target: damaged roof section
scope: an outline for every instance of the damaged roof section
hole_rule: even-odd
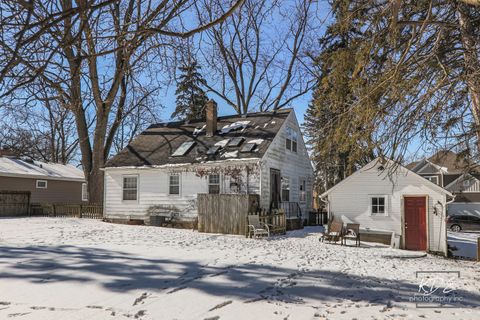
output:
[[[172,122],[156,124],[152,125],[138,136],[125,148],[106,163],[105,167],[142,166],[154,166],[170,164],[202,163],[210,161],[233,159],[262,158],[266,151],[290,113],[293,109],[282,109],[275,112],[250,113],[245,116],[230,116],[218,117],[217,124],[218,129],[212,137],[208,137],[205,130],[206,124],[204,120]],[[217,147],[215,152],[207,152],[213,147]],[[246,144],[255,144],[249,147],[245,149]]]

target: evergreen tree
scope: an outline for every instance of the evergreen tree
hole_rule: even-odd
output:
[[[480,153],[480,39],[480,9],[461,1],[429,1],[369,0],[365,1],[345,0],[331,1],[334,17],[325,35],[321,40],[322,49],[317,62],[319,73],[318,85],[307,114],[306,127],[317,166],[339,167],[346,171],[317,168],[317,173],[323,171],[336,174],[333,178],[326,177],[323,187],[328,187],[332,180],[342,178],[354,171],[357,166],[372,157],[374,153],[386,156],[400,162],[404,161],[407,151],[413,140],[434,148],[454,148],[461,145],[478,162]]]
[[[201,119],[205,118],[205,106],[208,100],[206,94],[202,88],[206,85],[206,81],[202,76],[200,72],[200,67],[195,59],[189,59],[183,66],[179,67],[181,74],[177,83],[176,96],[176,108],[171,117],[173,118],[190,120],[197,119]]]
[[[363,86],[363,79],[358,76],[357,56],[361,49],[362,41],[367,35],[360,29],[361,25],[355,20],[349,20],[348,8],[343,0],[334,3],[332,8],[336,19],[334,23],[330,25],[320,42],[322,51],[315,62],[319,72],[317,84],[313,97],[305,116],[305,128],[308,141],[312,148],[312,154],[316,169],[316,185],[319,193],[323,192],[352,173],[357,169],[374,158],[374,146],[372,142],[372,128],[368,126],[372,122],[371,115],[353,107],[358,99],[357,88]]]

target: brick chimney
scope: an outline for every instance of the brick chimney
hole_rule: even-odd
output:
[[[206,107],[206,136],[210,137],[214,136],[217,130],[217,103],[212,99],[211,99],[207,102]]]

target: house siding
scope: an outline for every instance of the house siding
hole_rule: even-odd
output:
[[[282,177],[288,177],[290,184],[290,202],[298,202],[302,211],[304,217],[308,217],[308,211],[312,209],[313,185],[313,169],[303,138],[299,125],[294,113],[292,112],[287,118],[276,136],[269,147],[263,158],[261,169],[261,193],[260,204],[262,208],[270,208],[270,169],[279,169]],[[294,129],[298,133],[297,144],[297,153],[287,150],[285,144],[287,127]],[[300,202],[299,185],[300,178],[306,178],[306,201]]]
[[[56,180],[45,178],[29,178],[7,177],[0,177],[0,190],[17,191],[28,191],[31,193],[30,200],[31,203],[73,203],[75,204],[82,203],[82,185],[84,182]],[[36,188],[36,180],[47,180],[47,189],[42,189]]]
[[[163,207],[170,207],[179,212],[181,220],[194,220],[197,216],[197,205],[196,201],[198,193],[208,193],[208,183],[207,176],[199,176],[196,171],[195,166],[191,166],[187,169],[142,168],[136,169],[105,169],[105,217],[108,219],[147,219],[149,208],[160,205]],[[247,170],[243,170],[240,175],[241,177],[240,189],[239,193],[249,193],[256,194],[259,190],[259,174],[251,170],[247,175]],[[136,201],[126,201],[122,200],[123,186],[123,176],[134,175],[138,176],[138,189],[137,193],[138,197]],[[180,175],[180,195],[169,195],[169,175],[173,173]],[[220,193],[235,193],[230,188],[231,176],[220,172]],[[229,166],[220,164],[216,167],[211,167],[210,170],[218,170],[218,166],[225,167]]]
[[[349,180],[328,194],[329,210],[334,217],[344,222],[359,223],[363,230],[367,229],[393,232],[397,235],[403,236],[403,199],[407,196],[426,196],[428,201],[427,212],[428,250],[446,253],[445,208],[447,199],[444,194],[421,183],[422,181],[412,173],[400,172],[389,177],[386,171],[378,171],[378,165],[371,164],[366,166],[359,172],[350,177]],[[370,211],[370,195],[385,195],[387,199],[387,216],[371,216]],[[434,214],[434,207],[436,207],[439,214]]]

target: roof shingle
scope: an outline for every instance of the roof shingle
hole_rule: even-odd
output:
[[[250,113],[245,116],[229,116],[219,117],[217,126],[219,129],[213,137],[206,137],[205,132],[205,120],[199,120],[188,122],[181,121],[156,124],[152,125],[139,135],[125,148],[107,162],[105,167],[142,166],[154,166],[172,164],[203,163],[207,161],[216,161],[235,158],[261,158],[274,138],[292,109],[282,109],[275,112]],[[186,141],[195,141],[194,145],[185,155],[172,157],[176,149]],[[239,152],[245,144],[255,139],[257,144],[253,152]],[[238,146],[225,146],[234,137],[242,137],[246,139]],[[223,146],[216,155],[207,156],[207,150],[215,145]]]

